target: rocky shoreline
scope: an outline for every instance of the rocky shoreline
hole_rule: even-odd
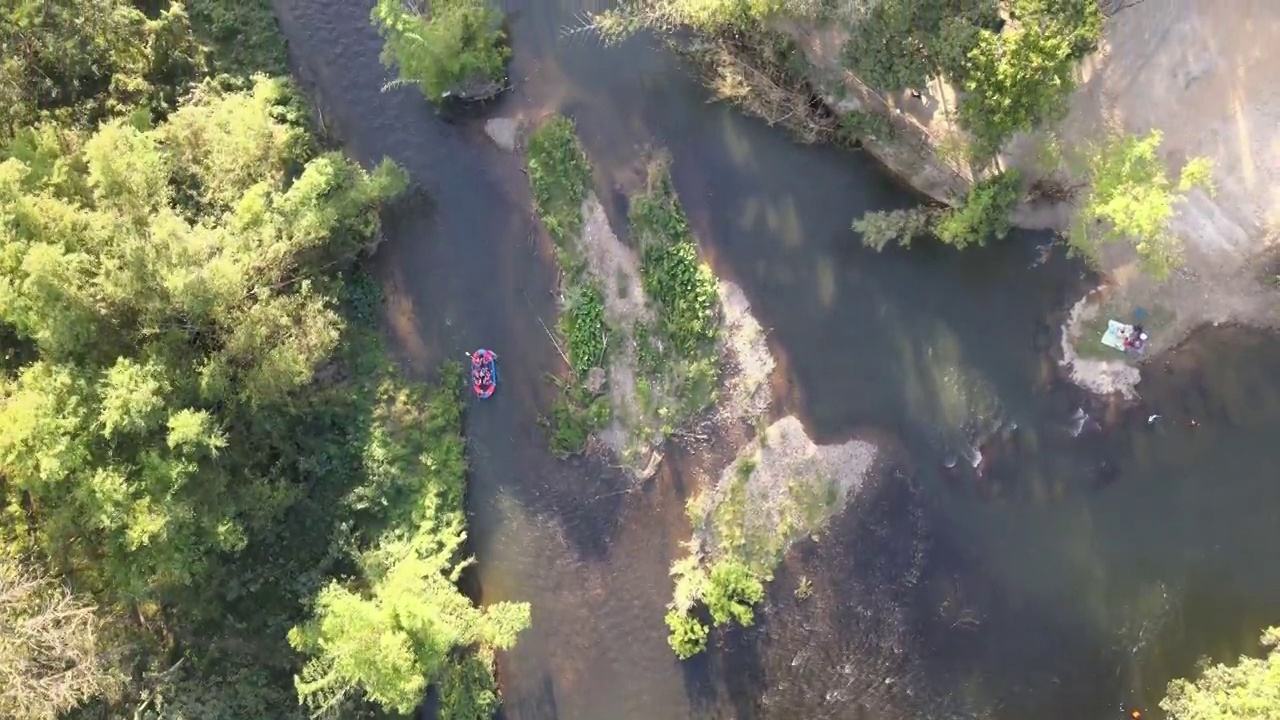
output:
[[[1206,11],[1186,0],[1136,6],[1108,20],[1100,49],[1084,61],[1068,117],[1051,132],[1061,142],[1080,147],[1096,140],[1108,125],[1136,133],[1157,129],[1164,131],[1163,154],[1172,165],[1200,153],[1214,160],[1216,194],[1194,190],[1178,208],[1171,228],[1185,246],[1183,266],[1161,282],[1142,272],[1130,247],[1109,247],[1099,261],[1100,286],[1080,299],[1063,328],[1063,368],[1075,383],[1095,393],[1131,396],[1140,377],[1138,366],[1183,342],[1195,330],[1206,325],[1237,324],[1280,329],[1280,283],[1276,282],[1271,248],[1280,228],[1280,199],[1261,178],[1280,182],[1280,161],[1266,146],[1280,140],[1280,105],[1267,90],[1280,83],[1254,76],[1259,98],[1227,109],[1212,89],[1239,82],[1232,77],[1260,64],[1260,55],[1280,56],[1280,39],[1263,24],[1243,25],[1245,18]],[[847,34],[839,27],[780,22],[777,29],[796,41],[824,91],[824,100],[836,113],[869,112],[890,117],[896,132],[890,141],[867,138],[862,146],[894,174],[936,201],[950,204],[971,186],[974,175],[961,164],[946,160],[946,147],[959,132],[946,108],[956,108],[956,90],[937,80],[915,95],[906,91],[883,95],[868,88],[840,65],[840,50]],[[1100,314],[1126,318],[1138,307],[1159,316],[1144,358],[1089,357],[1090,321]],[[1057,168],[1045,169],[1041,157],[1050,132],[1015,136],[1001,155],[1001,166],[1021,169],[1032,188],[1042,184],[1069,188],[1078,183]],[[1070,193],[1025,198],[1015,212],[1012,223],[1025,229],[1064,232],[1075,214]],[[1230,148],[1210,140],[1232,135],[1244,148]],[[1280,6],[1267,12],[1280,22]]]

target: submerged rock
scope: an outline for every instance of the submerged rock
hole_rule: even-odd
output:
[[[512,118],[493,118],[486,121],[484,127],[485,132],[492,141],[502,149],[510,152],[516,149],[521,124],[520,120]]]

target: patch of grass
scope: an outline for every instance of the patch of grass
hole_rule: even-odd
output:
[[[633,238],[638,242],[641,259],[641,282],[648,297],[656,307],[657,320],[653,328],[636,328],[635,338],[641,371],[653,378],[660,378],[679,407],[661,409],[666,424],[675,426],[712,404],[720,374],[719,362],[722,320],[716,279],[709,266],[699,260],[697,245],[672,184],[667,162],[660,160],[652,163],[647,190],[631,198],[630,219]]]
[[[1160,307],[1148,308],[1145,316],[1140,320],[1135,317],[1133,307],[1120,305],[1114,298],[1104,304],[1095,317],[1081,323],[1078,335],[1074,338],[1073,347],[1079,357],[1087,359],[1110,361],[1122,361],[1135,359],[1132,356],[1102,344],[1101,339],[1108,327],[1108,321],[1112,319],[1125,323],[1141,325],[1154,342],[1163,330],[1172,323],[1174,316],[1169,310]]]
[[[531,134],[528,145],[529,177],[537,214],[556,244],[558,261],[565,278],[564,298],[557,326],[573,376],[561,382],[561,391],[546,422],[549,428],[551,450],[561,457],[582,451],[591,435],[609,422],[612,414],[608,398],[587,388],[586,383],[591,369],[606,365],[609,333],[605,320],[603,292],[590,275],[578,246],[583,228],[582,206],[590,188],[591,166],[577,138],[572,120],[556,115]]]
[[[582,207],[591,183],[591,167],[584,151],[578,141],[574,124],[567,117],[555,116],[532,133],[528,142],[528,168],[531,187],[538,216],[561,251],[572,248],[572,244],[579,238],[583,227]]]
[[[1126,356],[1121,352],[1102,344],[1101,339],[1107,329],[1109,317],[1100,312],[1099,315],[1086,322],[1082,323],[1079,336],[1075,339],[1074,348],[1079,357],[1088,359],[1105,360],[1123,360]]]
[[[553,453],[562,458],[581,452],[592,434],[607,425],[611,417],[611,409],[607,396],[593,394],[580,384],[567,382],[562,385],[562,392],[553,405],[551,416],[544,421],[550,432],[550,446]]]

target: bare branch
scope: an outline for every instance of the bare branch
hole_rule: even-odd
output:
[[[37,719],[54,718],[114,686],[117,678],[98,645],[99,620],[94,606],[76,597],[60,582],[45,575],[28,563],[0,558],[0,716]]]

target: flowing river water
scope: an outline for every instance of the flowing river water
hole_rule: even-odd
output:
[[[1269,554],[1280,539],[1279,507],[1280,339],[1239,330],[1209,330],[1146,369],[1136,408],[1090,399],[1061,381],[1052,356],[1062,315],[1091,281],[1082,268],[1043,247],[1051,238],[1021,232],[995,247],[959,254],[935,247],[876,254],[859,247],[848,221],[865,209],[905,207],[915,199],[866,156],[794,144],[784,132],[712,103],[690,73],[648,37],[606,48],[588,34],[565,32],[589,6],[519,0],[510,7],[516,91],[489,114],[535,118],[556,109],[576,118],[616,229],[625,226],[624,187],[634,184],[647,149],[669,149],[677,188],[716,273],[743,286],[778,358],[777,406],[800,416],[820,443],[860,435],[882,440],[885,467],[819,540],[798,546],[778,573],[756,627],[717,635],[707,655],[679,664],[666,644],[662,615],[672,587],[666,571],[689,533],[682,504],[695,485],[677,451],[654,481],[635,488],[607,464],[550,459],[537,413],[547,406],[558,359],[544,328],[554,325],[555,267],[532,214],[520,159],[489,144],[476,122],[441,121],[412,87],[381,91],[390,76],[379,62],[380,40],[368,24],[369,0],[275,0],[297,73],[322,112],[325,128],[363,163],[391,156],[423,189],[388,213],[387,241],[374,260],[390,296],[386,325],[403,362],[418,373],[481,344],[503,355],[503,389],[467,415],[472,455],[471,530],[481,600],[532,601],[533,626],[500,662],[506,717],[514,719],[847,718],[1117,718],[1128,704],[1153,709],[1170,677],[1192,673],[1198,656],[1226,659],[1254,648],[1261,627],[1280,620],[1280,567]],[[814,591],[802,600],[794,592],[803,577]]]

